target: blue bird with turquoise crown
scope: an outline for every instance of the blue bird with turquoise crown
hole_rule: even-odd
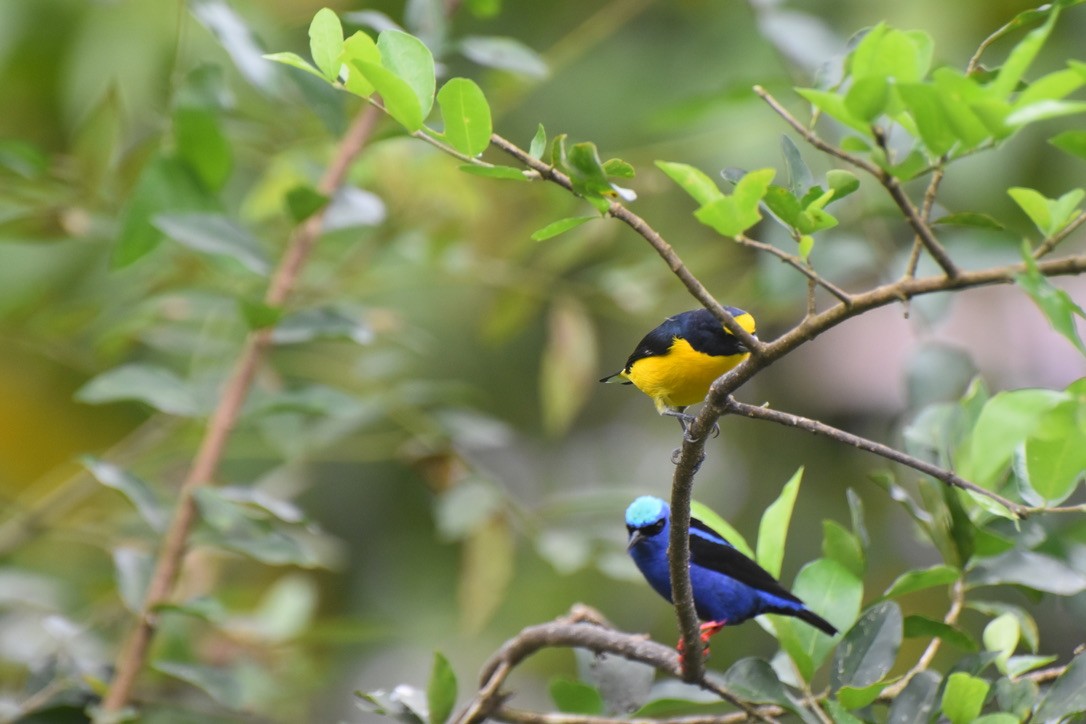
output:
[[[794,617],[811,625],[831,636],[838,632],[834,626],[811,610],[796,596],[787,590],[768,572],[734,547],[715,531],[693,516],[690,521],[690,577],[697,616],[704,622],[701,626],[701,639],[705,643],[726,625],[735,625],[761,614],[778,614]],[[627,549],[635,563],[652,588],[668,601],[672,601],[668,554],[670,508],[661,498],[642,496],[634,500],[626,510],[626,524],[629,535]]]

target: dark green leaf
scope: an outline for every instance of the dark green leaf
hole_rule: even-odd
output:
[[[799,197],[804,195],[813,183],[813,177],[798,148],[788,135],[781,135],[781,148],[785,163],[787,175],[788,188],[794,196]]]
[[[82,456],[81,461],[86,468],[100,483],[121,493],[130,501],[147,524],[155,531],[160,532],[165,530],[168,518],[163,502],[147,482],[111,463],[92,456]]]
[[[241,502],[227,489],[206,487],[196,492],[196,501],[205,526],[196,537],[197,542],[236,552],[270,565],[291,565],[309,568],[326,565],[319,550],[315,547],[312,534],[291,521],[283,521],[282,516],[270,514],[273,508]],[[286,514],[285,510],[276,513]]]
[[[603,700],[598,690],[594,687],[585,683],[556,677],[549,685],[549,692],[557,708],[561,711],[567,713],[589,715],[598,715],[603,713],[604,709]]]
[[[840,630],[848,630],[858,618],[863,592],[863,584],[847,569],[835,561],[823,558],[812,562],[803,567],[797,576],[792,589],[808,606],[828,620]],[[834,639],[808,625],[790,618],[772,616],[781,646],[793,661],[804,680],[808,680],[834,646]]]
[[[953,567],[945,565],[935,565],[926,569],[909,571],[899,576],[883,594],[882,598],[894,598],[916,591],[938,586],[947,585],[957,580],[961,574],[959,570]]]
[[[154,226],[174,240],[196,251],[229,257],[255,273],[265,275],[270,272],[271,264],[259,241],[246,230],[223,215],[198,213],[182,214],[158,214],[153,219]]]
[[[243,687],[237,676],[237,670],[233,667],[216,667],[182,662],[156,661],[151,664],[153,669],[197,687],[223,706],[236,710],[241,708],[243,703]]]
[[[1086,160],[1086,131],[1082,130],[1069,130],[1060,133],[1049,139],[1049,143],[1069,154],[1077,156]]]
[[[474,175],[484,177],[508,180],[525,181],[527,180],[522,170],[514,167],[506,166],[483,166],[472,164],[466,164],[458,167],[462,171]]]
[[[765,205],[772,214],[784,224],[791,227],[795,227],[802,209],[799,202],[790,190],[772,183],[768,188],[763,201]]]
[[[436,86],[434,61],[431,52],[421,40],[405,32],[397,30],[385,30],[378,36],[377,45],[381,53],[382,66],[407,84],[416,96],[422,120],[428,116],[433,104]],[[373,79],[367,71],[367,78],[373,83]],[[379,91],[382,89],[375,83]],[[413,131],[418,128],[408,128]]]
[[[503,70],[533,78],[542,79],[549,75],[548,67],[542,57],[532,49],[515,39],[507,37],[468,36],[460,40],[458,47],[463,55],[478,64]]]
[[[580,217],[572,217],[558,220],[532,233],[530,238],[536,241],[542,241],[556,236],[585,223],[600,218],[597,216],[582,216]]]
[[[329,203],[329,198],[307,185],[299,185],[288,191],[285,198],[288,211],[293,221],[297,224],[308,218]]]
[[[876,700],[883,690],[893,683],[890,679],[878,682],[866,687],[859,688],[844,686],[836,691],[836,699],[845,709],[850,710],[860,709],[869,705]]]
[[[622,178],[626,179],[635,177],[635,170],[632,165],[622,159],[612,158],[603,163],[604,170],[608,177],[613,178]]]
[[[1069,715],[1086,711],[1086,655],[1079,653],[1064,672],[1050,686],[1034,717],[1035,721],[1055,721]]]
[[[1079,334],[1075,318],[1086,318],[1086,313],[1071,297],[1066,291],[1057,287],[1045,276],[1041,273],[1027,246],[1023,245],[1022,255],[1027,270],[1015,276],[1015,282],[1026,291],[1045,315],[1052,327],[1069,341],[1086,356],[1086,345]]]
[[[75,399],[92,404],[100,404],[125,400],[134,400],[143,402],[160,411],[170,414],[189,417],[198,415],[200,411],[194,394],[187,384],[172,372],[162,367],[143,364],[128,364],[102,373],[88,382],[75,393]]]
[[[986,699],[990,686],[987,681],[975,677],[963,672],[957,672],[950,675],[947,680],[942,699],[941,709],[952,724],[972,724],[978,717]]]
[[[1003,224],[989,215],[977,212],[959,212],[957,213],[947,214],[933,221],[934,224],[967,226],[977,228],[1001,230],[1005,228]]]
[[[908,684],[894,700],[891,705],[888,714],[887,724],[914,724],[918,722],[929,722],[935,708],[936,698],[941,680],[937,673],[930,671],[921,671],[910,680]]]
[[[319,339],[343,339],[352,341],[358,344],[369,344],[373,339],[373,332],[359,315],[348,313],[333,307],[320,307],[312,309],[298,311],[283,318],[278,323],[272,337],[273,342],[280,344],[297,344]]]
[[[437,96],[444,125],[444,137],[455,149],[468,156],[475,156],[488,149],[492,131],[491,112],[485,96],[479,86],[469,79],[461,78],[453,78],[443,86]]]
[[[894,601],[884,601],[868,608],[850,631],[846,633],[836,648],[830,673],[831,685],[835,690],[845,686],[860,688],[868,687],[880,681],[893,666],[901,643],[903,622],[900,607]]]
[[[328,8],[321,8],[314,16],[309,28],[310,49],[311,55],[317,67],[322,73],[326,80],[333,81],[337,78],[340,68],[340,56],[343,49],[344,39],[342,26],[336,13]]]
[[[778,497],[764,512],[760,522],[757,541],[757,562],[774,577],[779,577],[782,566],[789,525],[803,476],[803,469],[801,466],[783,487]]]
[[[1040,699],[1039,688],[1036,683],[1027,679],[1012,681],[1007,678],[1000,678],[995,682],[994,691],[999,709],[1015,714],[1019,721],[1028,721],[1035,707]]]
[[[843,565],[859,578],[863,577],[866,567],[865,553],[861,544],[857,537],[835,521],[823,519],[823,534],[822,551],[823,557],[835,560]]]
[[[939,638],[967,652],[974,652],[979,651],[979,645],[969,634],[955,627],[940,621],[917,615],[911,615],[905,618],[903,632],[905,638]]]
[[[732,665],[723,676],[723,686],[729,691],[746,701],[759,704],[777,704],[789,709],[794,708],[783,685],[779,680],[769,663],[761,659],[751,657],[741,659]]]
[[[581,142],[568,147],[563,166],[569,175],[572,183],[574,192],[585,197],[594,197],[611,196],[615,193],[609,181],[596,147],[594,143],[588,142]]]
[[[152,251],[162,239],[160,231],[152,225],[152,220],[157,214],[167,211],[187,211],[207,209],[212,203],[195,175],[187,165],[176,159],[159,157],[152,160],[144,167],[121,216],[121,226],[113,252],[111,262],[116,269],[130,265]]]
[[[429,716],[429,724],[444,724],[451,714],[455,705],[457,693],[457,682],[455,674],[447,659],[439,652],[435,652],[433,665],[427,689],[427,700]]]
[[[977,561],[967,573],[966,582],[970,587],[1004,584],[1018,584],[1040,591],[1066,596],[1074,595],[1086,589],[1086,575],[1072,568],[1062,561],[1048,555],[1030,551],[1014,550],[998,556]]]
[[[225,183],[231,172],[233,160],[230,144],[220,128],[216,113],[206,108],[194,107],[182,107],[175,111],[173,117],[173,129],[178,157],[190,167],[208,190],[220,190]]]

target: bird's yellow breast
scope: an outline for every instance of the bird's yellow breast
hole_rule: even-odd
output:
[[[634,362],[629,371],[623,373],[636,387],[654,400],[657,410],[662,413],[668,408],[684,407],[701,402],[705,397],[712,382],[733,368],[747,357],[747,353],[724,356],[712,356],[697,351],[684,339],[676,337],[665,354],[644,357]]]

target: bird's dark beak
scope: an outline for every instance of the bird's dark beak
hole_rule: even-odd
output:
[[[638,543],[645,538],[642,532],[638,530],[635,530],[630,533],[626,549],[628,551]]]

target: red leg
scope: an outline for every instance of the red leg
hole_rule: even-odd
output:
[[[704,657],[708,657],[710,650],[708,645],[710,638],[720,632],[726,625],[726,621],[722,620],[702,623],[699,627],[700,639],[703,645],[702,653]],[[676,647],[679,654],[680,665],[685,668],[683,660],[684,652],[684,646],[683,639],[680,637]]]

